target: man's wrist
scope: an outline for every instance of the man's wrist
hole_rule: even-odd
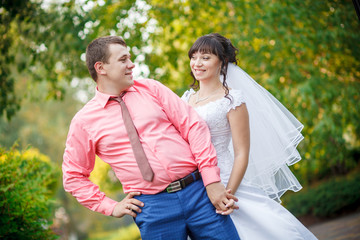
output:
[[[112,216],[112,214],[116,205],[118,202],[112,199],[105,196],[105,197],[100,204],[96,210],[96,211],[108,216]]]
[[[208,167],[201,169],[201,175],[203,180],[204,186],[206,186],[212,183],[218,182],[222,181],[220,179],[220,169],[216,166],[212,167]]]

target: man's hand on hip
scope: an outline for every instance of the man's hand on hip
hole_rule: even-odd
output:
[[[136,212],[138,213],[142,212],[141,211],[140,207],[144,207],[144,203],[134,198],[133,197],[137,195],[141,195],[141,193],[139,192],[130,192],[123,200],[117,203],[111,215],[111,216],[119,218],[123,217],[125,215],[129,215],[133,217],[135,217],[137,216]]]

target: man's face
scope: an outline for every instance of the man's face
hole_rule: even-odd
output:
[[[125,46],[118,44],[110,44],[108,50],[110,54],[108,61],[108,63],[104,63],[103,66],[104,70],[106,71],[107,81],[109,84],[119,86],[120,88],[125,90],[134,84],[132,74],[132,70],[135,66],[129,57],[131,57],[129,52]]]

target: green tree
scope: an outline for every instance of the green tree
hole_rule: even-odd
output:
[[[23,96],[38,97],[32,94],[33,87],[42,82],[46,83],[46,97],[42,100],[54,98],[57,99],[62,99],[64,93],[64,89],[60,82],[65,81],[70,81],[73,76],[83,76],[87,74],[86,68],[83,64],[79,64],[81,55],[85,50],[86,46],[83,42],[81,33],[84,29],[87,21],[81,6],[75,5],[75,1],[66,2],[61,4],[53,4],[45,5],[44,1],[20,0],[8,1],[6,0],[1,0],[0,11],[1,22],[0,27],[0,46],[1,50],[0,61],[0,116],[5,115],[9,120],[20,108]],[[20,89],[16,89],[16,82],[20,79],[24,82]]]

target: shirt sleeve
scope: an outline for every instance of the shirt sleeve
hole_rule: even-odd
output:
[[[74,118],[70,126],[63,158],[62,170],[63,172],[63,183],[64,189],[75,197],[79,203],[88,208],[106,215],[111,215],[117,202],[105,196],[105,194],[98,189],[100,188],[88,179],[94,167],[95,161],[95,145],[90,136],[79,120]]]
[[[211,136],[206,122],[200,118],[200,117],[193,108],[182,100],[173,92],[168,88],[156,80],[155,85],[156,89],[154,91],[156,94],[158,99],[169,119],[182,136],[189,144],[198,166],[199,171],[201,172],[204,184],[206,186],[211,183],[220,182],[220,171],[217,165],[216,151],[211,142]]]

